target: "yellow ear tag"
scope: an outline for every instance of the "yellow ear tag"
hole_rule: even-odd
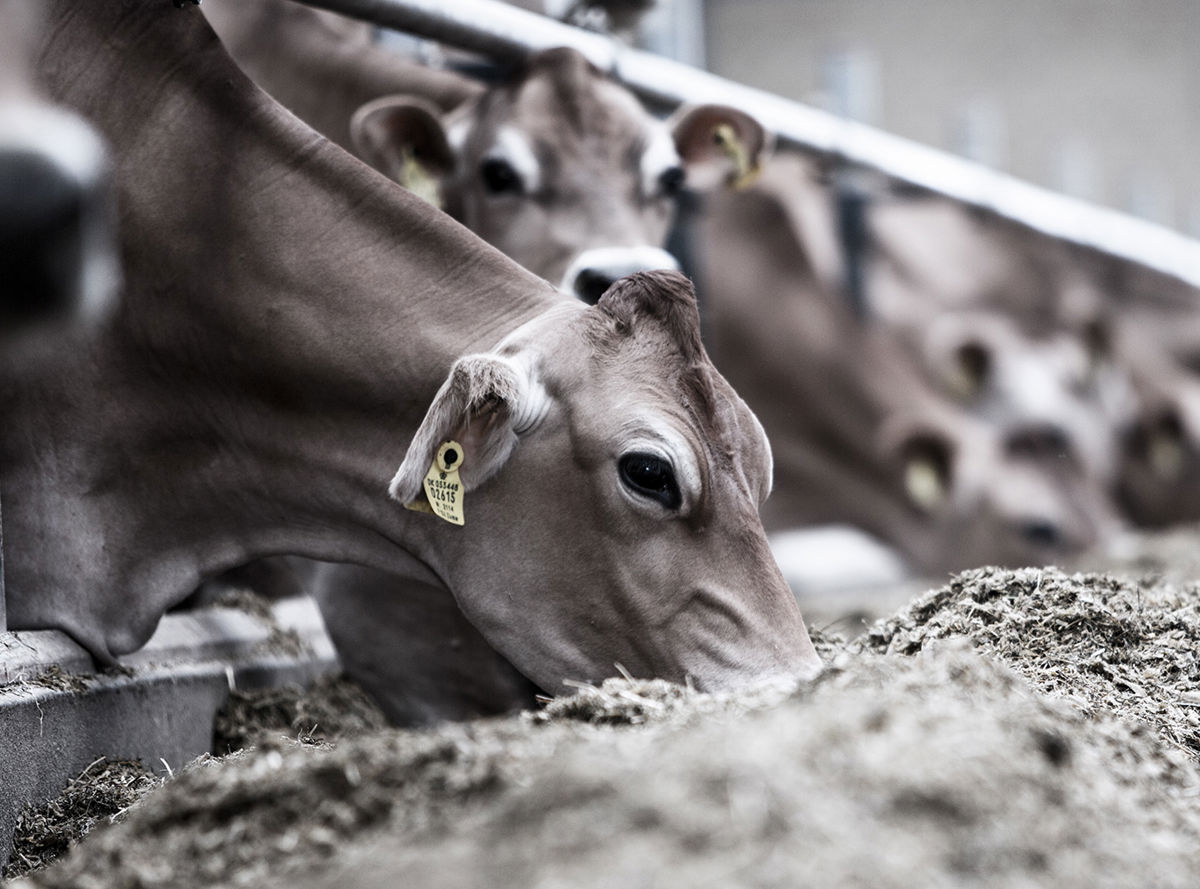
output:
[[[916,505],[923,510],[932,511],[942,503],[946,493],[944,484],[936,465],[928,459],[916,458],[910,460],[905,468],[904,482],[907,493]]]
[[[730,189],[739,191],[754,183],[760,172],[760,167],[752,164],[745,146],[739,139],[733,126],[726,122],[717,126],[713,132],[713,141],[732,162],[734,166],[734,174],[727,184]]]
[[[439,209],[443,209],[441,195],[440,184],[438,178],[429,172],[421,161],[417,159],[415,152],[411,148],[405,147],[402,151],[402,160],[400,184],[406,189]]]
[[[432,512],[447,522],[461,526],[465,524],[463,507],[464,489],[458,473],[463,463],[463,449],[457,441],[449,440],[440,446],[423,483],[424,489]]]

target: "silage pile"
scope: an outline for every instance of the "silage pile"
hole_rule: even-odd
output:
[[[967,638],[983,653],[997,657],[1021,674],[1036,690],[1067,699],[1084,714],[1113,713],[1154,729],[1167,743],[1200,757],[1200,589],[1193,585],[1127,580],[1104,574],[1066,574],[1053,569],[1002,570],[987,568],[962,573],[946,586],[923,597],[868,631],[860,647],[879,652],[913,655],[938,639]]]
[[[812,684],[771,683],[743,694],[712,696],[664,683],[617,679],[528,715],[415,732],[387,731],[342,740],[332,749],[274,742],[223,763],[195,766],[144,799],[121,824],[98,831],[70,856],[26,885],[89,887],[253,886],[624,887],[1019,887],[1195,886],[1200,865],[1200,780],[1189,700],[1197,681],[1192,653],[1200,644],[1200,616],[1187,589],[1136,586],[1102,576],[986,571],[968,572],[846,648],[825,640],[829,670]]]
[[[335,741],[342,737],[359,735],[386,727],[387,719],[379,708],[359,686],[341,676],[320,677],[309,689],[301,690],[293,686],[247,692],[235,691],[215,719],[212,750],[221,755],[236,752],[281,735],[309,744]]]
[[[110,822],[163,782],[139,762],[98,759],[83,770],[58,797],[41,806],[29,807],[21,814],[14,829],[12,852],[2,874],[7,879],[44,867],[67,853],[70,847],[92,831],[97,825]]]

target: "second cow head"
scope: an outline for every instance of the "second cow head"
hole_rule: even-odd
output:
[[[417,97],[382,97],[360,108],[352,122],[352,134],[359,156],[402,184],[435,203],[522,265],[593,304],[614,279],[636,271],[677,267],[674,259],[662,249],[671,222],[676,195],[685,187],[704,190],[748,175],[769,149],[769,137],[757,121],[736,109],[712,104],[683,108],[665,123],[652,117],[628,91],[611,80],[574,50],[563,48],[535,54],[513,77],[445,116]]]

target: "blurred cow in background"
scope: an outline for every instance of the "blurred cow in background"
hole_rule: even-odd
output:
[[[856,316],[842,288],[844,259],[831,194],[818,163],[794,156],[775,158],[756,185],[741,193],[714,196],[697,228],[700,287],[714,359],[753,406],[769,432],[776,458],[776,489],[763,511],[768,528],[777,531],[800,525],[847,523],[866,530],[897,550],[919,571],[934,573],[985,563],[1042,564],[1061,560],[1097,542],[1117,524],[1105,492],[1085,462],[1064,458],[1058,450],[1073,448],[1070,430],[1048,447],[1036,440],[1052,417],[1022,415],[1017,399],[974,409],[940,382],[920,334],[947,317],[944,308],[923,305],[909,328],[903,311],[888,319]],[[996,339],[992,364],[1002,366],[1019,344]],[[906,232],[920,246],[926,246],[916,226]],[[988,321],[1004,330],[999,313]],[[1073,391],[1063,382],[1057,396]]]
[[[934,379],[963,403],[1003,421],[1024,421],[1026,446],[1077,461],[1113,494],[1125,517],[1137,525],[1157,526],[1200,519],[1200,292],[1183,281],[1084,247],[1076,246],[938,197],[880,205],[871,215],[874,250],[870,290],[881,315],[924,355]]]
[[[306,122],[409,189],[436,204],[525,267],[593,304],[614,279],[636,271],[678,267],[663,247],[672,218],[673,200],[683,187],[706,189],[753,169],[770,150],[770,139],[757,121],[736,109],[710,104],[683,109],[665,124],[651,116],[631,93],[595,68],[577,51],[565,48],[535,54],[485,88],[452,72],[426,69],[372,44],[368,26],[280,0],[208,0],[205,12],[235,59],[253,79]]]
[[[0,337],[34,322],[82,315],[94,321],[110,302],[117,285],[117,261],[112,229],[112,210],[107,190],[107,155],[103,144],[92,128],[77,116],[54,106],[40,96],[33,74],[32,49],[41,27],[43,5],[33,0],[0,0]]]
[[[373,99],[402,91],[417,95],[446,112],[480,93],[483,87],[475,81],[450,71],[429,68],[378,45],[371,25],[286,0],[205,0],[202,8],[207,19],[239,66],[256,83],[318,132],[351,151],[350,122],[356,108]]]
[[[1136,415],[1123,431],[1123,447],[1118,484],[1118,501],[1132,520],[1139,525],[1157,527],[1200,519],[1200,292],[1175,278],[1127,264],[1122,269],[1120,292],[1123,297],[1114,336],[1114,348],[1132,375],[1138,406]]]
[[[1104,259],[993,215],[936,196],[879,201],[870,211],[870,252],[866,287],[872,312],[893,330],[923,364],[930,382],[968,411],[1002,428],[1017,448],[1080,463],[1083,471],[1111,489],[1119,460],[1119,431],[1133,415],[1133,394],[1128,372],[1113,353],[1113,313]]]
[[[676,267],[675,259],[663,250],[678,193],[685,186],[707,190],[738,174],[738,164],[754,167],[770,147],[765,131],[753,118],[733,108],[711,104],[685,108],[664,124],[647,113],[629,91],[609,79],[575,50],[564,48],[533,54],[518,71],[441,119],[427,103],[406,97],[386,97],[365,105],[355,116],[351,129],[359,155],[393,178],[444,206],[449,213],[518,262],[591,304],[618,278],[639,270]],[[744,149],[739,162],[716,135],[723,133]]]

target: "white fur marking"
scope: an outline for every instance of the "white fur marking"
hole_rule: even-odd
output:
[[[584,270],[592,270],[603,273],[614,280],[639,271],[678,270],[678,262],[670,253],[660,248],[647,245],[595,248],[584,251],[574,259],[564,274],[561,287],[569,293],[574,293],[574,285],[577,278]]]
[[[44,155],[82,188],[88,188],[94,185],[104,172],[107,160],[107,153],[103,143],[94,130],[81,119],[70,113],[50,106],[30,103],[0,104],[0,148],[34,152]]]
[[[530,143],[524,133],[511,126],[503,126],[498,130],[496,143],[485,157],[502,159],[508,162],[521,177],[526,193],[535,193],[541,188],[541,167]]]
[[[620,434],[622,453],[640,452],[656,454],[670,463],[673,468],[682,498],[681,511],[686,514],[699,501],[701,494],[701,475],[697,458],[689,442],[672,427],[664,425],[651,428],[634,421],[624,425]]]
[[[460,116],[448,122],[445,130],[447,141],[456,157],[462,157],[472,126],[472,122],[468,117]]]
[[[672,136],[665,126],[656,122],[652,127],[648,145],[641,158],[641,179],[643,195],[648,198],[657,196],[660,191],[659,177],[667,170],[682,165],[682,161],[678,153]]]

